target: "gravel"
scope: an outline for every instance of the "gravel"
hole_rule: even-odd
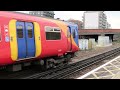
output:
[[[93,49],[89,50],[82,51],[78,51],[76,54],[76,57],[73,58],[73,60],[76,59],[82,59],[87,58],[91,56],[93,56],[97,54],[105,52],[111,50],[115,48],[120,47],[120,43],[113,43],[113,45],[112,46],[104,47],[97,47]]]

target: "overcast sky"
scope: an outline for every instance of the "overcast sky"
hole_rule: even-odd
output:
[[[54,11],[55,15],[55,18],[59,18],[63,20],[67,20],[71,18],[72,19],[74,19],[82,21],[83,12],[85,11]],[[117,29],[119,28],[120,30],[120,11],[105,11],[105,13],[107,16],[107,20],[111,25],[112,28]],[[28,11],[19,11],[21,12],[28,13]]]

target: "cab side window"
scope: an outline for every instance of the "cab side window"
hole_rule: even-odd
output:
[[[70,38],[70,33],[68,29],[67,32],[67,38]]]
[[[73,28],[73,38],[76,38],[75,28],[74,30]]]

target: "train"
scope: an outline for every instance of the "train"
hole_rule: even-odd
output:
[[[73,57],[75,52],[79,51],[78,38],[78,27],[76,24],[59,20],[52,19],[43,17],[39,17],[30,15],[7,11],[0,11],[0,65],[1,67],[4,66],[11,68],[13,69],[11,70],[17,71],[22,69],[22,67],[31,65],[32,64],[38,64],[43,68],[49,68],[59,64],[59,63],[64,62],[68,62],[71,57]]]

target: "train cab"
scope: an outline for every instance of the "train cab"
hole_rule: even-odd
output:
[[[68,33],[70,33],[70,35],[68,34],[70,44],[69,42],[68,46],[69,44],[69,51],[75,52],[79,50],[79,45],[78,38],[79,40],[78,33],[78,25],[70,22],[66,22],[66,23],[68,27]]]

